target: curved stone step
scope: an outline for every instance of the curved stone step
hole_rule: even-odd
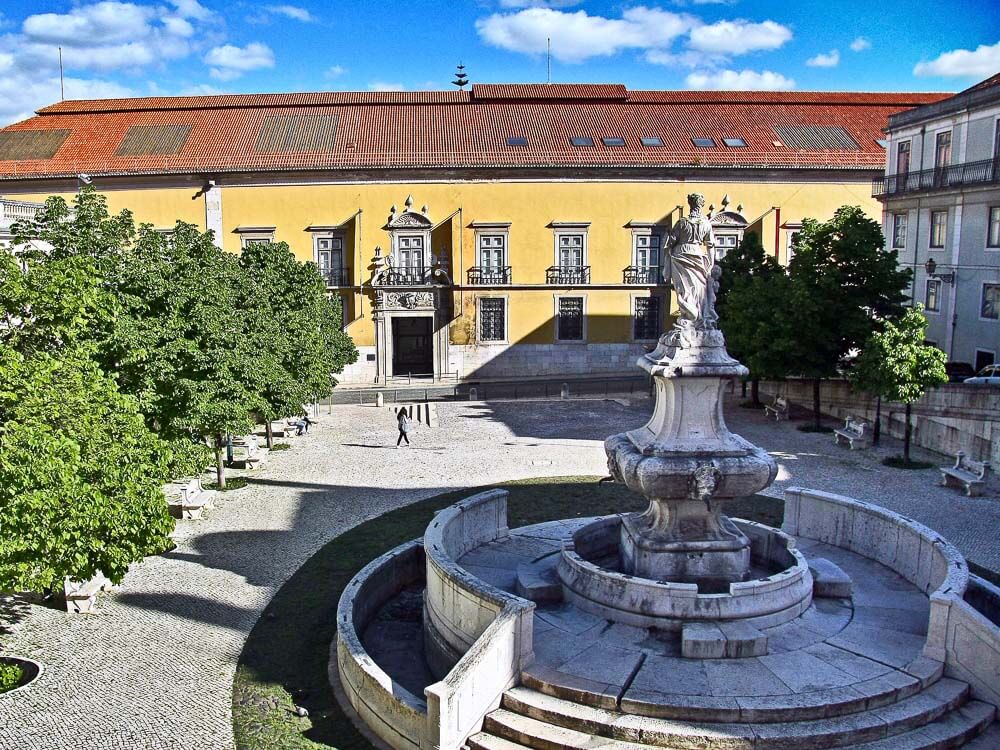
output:
[[[965,750],[997,750],[1000,746],[1000,724],[993,723],[997,711],[991,704],[973,701],[925,726],[875,741],[851,746],[853,750],[948,750],[961,747]],[[530,742],[526,744],[486,732],[481,732],[470,737],[467,744],[470,750],[527,750],[544,746],[549,750],[568,747],[592,750],[603,748],[610,750],[631,750],[646,749],[650,746],[627,743],[577,732],[561,735],[562,741],[568,740],[574,744],[564,745],[554,736],[550,738],[550,744],[541,745]],[[518,728],[523,732],[531,729],[529,721],[519,722]]]
[[[545,744],[552,732],[545,727],[554,727],[589,737],[595,735],[626,742],[674,748],[703,748],[711,741],[713,748],[770,748],[788,750],[803,748],[836,747],[874,741],[900,734],[929,723],[963,704],[968,696],[968,684],[944,678],[922,692],[890,705],[841,716],[811,720],[751,724],[744,722],[701,722],[648,717],[577,704],[524,688],[514,688],[505,693],[501,710],[487,719],[498,735],[544,750],[578,747],[574,744]],[[544,745],[531,743],[531,732],[518,732],[519,718],[530,719],[543,734],[538,740]]]
[[[538,692],[572,702],[649,717],[710,722],[770,722],[801,721],[840,716],[889,705],[914,695],[938,680],[942,674],[943,664],[922,656],[901,670],[896,670],[846,686],[785,695],[720,697],[645,691],[632,686],[622,694],[609,694],[608,686],[588,681],[553,669],[535,666],[522,673],[522,685]]]

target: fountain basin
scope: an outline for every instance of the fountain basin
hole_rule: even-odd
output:
[[[781,531],[761,524],[739,519],[730,519],[739,531],[749,539],[751,560],[755,568],[773,571],[749,580],[730,583],[726,592],[714,593],[701,592],[697,584],[654,580],[626,574],[609,567],[605,561],[619,558],[623,516],[615,515],[600,518],[578,530],[572,537],[572,543],[562,550],[557,569],[565,600],[594,615],[628,625],[678,632],[687,623],[701,621],[728,622],[742,621],[759,628],[771,627],[795,619],[811,605],[813,592],[813,580],[805,559],[795,547],[794,539]]]

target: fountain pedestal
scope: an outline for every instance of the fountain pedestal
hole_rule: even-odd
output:
[[[652,417],[644,427],[607,438],[605,445],[610,471],[615,478],[650,500],[646,512],[625,516],[622,521],[620,551],[624,573],[654,580],[701,584],[705,590],[748,579],[750,567],[750,541],[722,512],[724,502],[756,493],[772,482],[777,466],[767,453],[727,430],[722,409],[723,392],[728,380],[746,375],[748,370],[727,354],[722,333],[716,329],[681,328],[663,335],[657,348],[638,362],[654,379],[656,403]]]

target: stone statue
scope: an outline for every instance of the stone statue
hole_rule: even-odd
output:
[[[689,194],[688,199],[690,210],[688,216],[680,218],[667,237],[664,250],[671,254],[670,274],[671,282],[678,300],[681,315],[676,326],[681,329],[715,329],[717,319],[714,308],[713,247],[715,243],[710,220],[701,214],[706,199],[700,194]]]

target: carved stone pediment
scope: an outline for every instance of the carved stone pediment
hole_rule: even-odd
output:
[[[426,215],[412,211],[405,211],[392,217],[385,228],[389,230],[398,229],[429,229],[433,227],[433,222]]]
[[[435,309],[435,296],[433,292],[425,291],[380,291],[376,297],[376,306],[381,310],[420,310],[425,309],[431,311]]]
[[[744,228],[748,226],[748,222],[741,214],[730,211],[724,211],[714,214],[711,218],[712,227],[723,227]]]

